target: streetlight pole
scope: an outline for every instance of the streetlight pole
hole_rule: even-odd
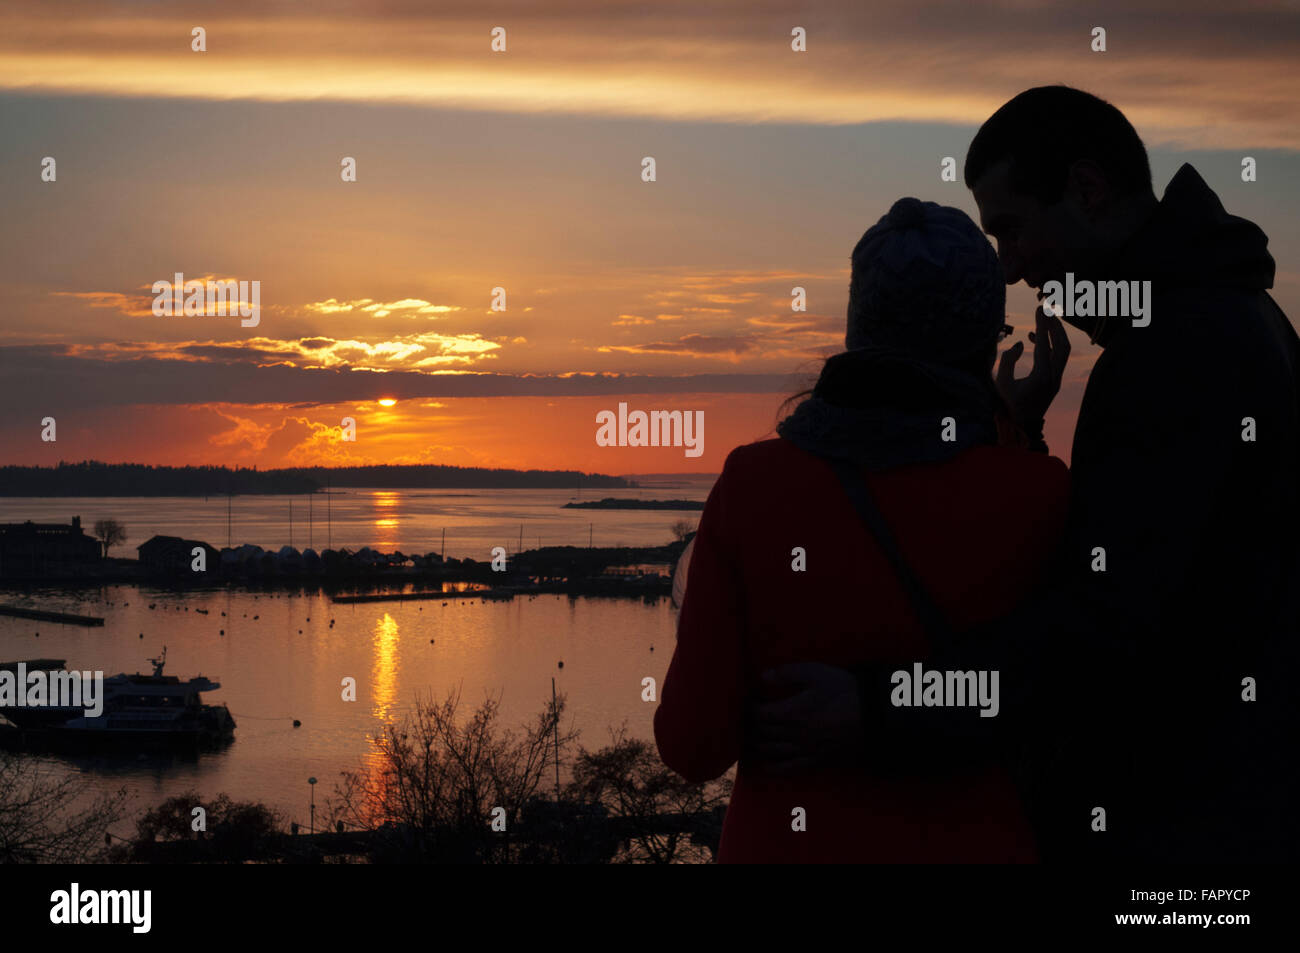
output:
[[[310,833],[314,834],[314,787],[317,782],[317,777],[310,777],[308,780],[311,787],[310,829]]]

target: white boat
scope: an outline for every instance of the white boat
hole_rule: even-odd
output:
[[[232,737],[235,723],[226,706],[203,704],[200,693],[218,690],[221,683],[202,676],[184,680],[163,674],[166,652],[165,646],[161,657],[149,660],[153,666],[153,674],[119,674],[104,679],[103,711],[98,716],[88,717],[79,709],[59,710],[69,716],[60,722],[51,720],[51,709],[18,709],[2,712],[21,729],[38,728],[45,734],[108,740],[221,741]]]

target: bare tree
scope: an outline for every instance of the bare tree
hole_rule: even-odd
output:
[[[522,736],[496,728],[500,699],[487,698],[463,726],[456,720],[461,694],[457,691],[440,704],[418,699],[414,715],[399,725],[389,725],[376,743],[375,767],[368,771],[345,772],[327,818],[370,830],[386,829],[400,841],[399,853],[434,860],[511,860],[510,838],[502,838],[491,826],[497,807],[507,832],[516,828],[526,804],[537,794],[556,763],[556,731],[564,706],[564,696],[547,704],[532,726],[525,728]],[[577,738],[574,731],[560,731],[558,742],[562,747]]]
[[[89,798],[91,781],[81,776],[53,777],[39,760],[0,751],[0,863],[88,863],[100,861],[106,852],[105,837],[109,827],[123,818],[123,806],[127,796],[125,789]]]
[[[207,859],[237,861],[270,857],[273,842],[283,826],[285,820],[280,812],[258,802],[237,802],[224,793],[206,799],[193,790],[167,799],[156,807],[146,811],[136,819],[136,836],[130,843],[109,851],[109,863],[157,862],[161,855],[157,847],[183,841],[206,841],[210,849],[203,856]],[[201,832],[194,829],[194,810],[197,806],[204,808],[204,823]]]
[[[94,536],[102,543],[104,556],[107,557],[109,548],[126,540],[126,527],[114,519],[100,519],[94,525]]]
[[[683,541],[693,533],[696,529],[695,523],[688,519],[680,519],[672,524],[671,531],[676,541]]]
[[[612,744],[593,753],[581,748],[573,773],[572,792],[574,797],[603,805],[610,816],[624,821],[628,835],[623,853],[616,861],[653,863],[706,862],[711,859],[711,850],[695,832],[709,832],[714,845],[720,836],[720,814],[730,798],[732,783],[728,776],[702,785],[686,781],[662,763],[653,744],[645,740],[625,738],[626,727],[611,732]]]

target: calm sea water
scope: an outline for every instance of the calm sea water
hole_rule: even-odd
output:
[[[157,534],[202,540],[218,548],[249,543],[274,551],[284,546],[359,550],[363,545],[385,552],[424,553],[440,551],[445,530],[447,557],[486,560],[493,546],[506,545],[511,553],[518,549],[522,530],[523,549],[557,545],[587,546],[659,545],[672,541],[671,526],[683,517],[697,523],[699,511],[593,510],[562,509],[563,504],[578,499],[624,498],[705,500],[713,481],[694,479],[673,486],[583,491],[580,498],[575,490],[395,490],[359,489],[303,496],[171,497],[123,498],[44,498],[0,497],[0,523],[25,521],[66,523],[77,515],[88,534],[96,520],[110,518],[126,525],[127,539],[110,554],[134,558],[136,547]]]
[[[648,675],[661,684],[673,649],[677,613],[669,602],[545,595],[487,602],[467,599],[336,605],[324,594],[274,594],[216,590],[181,593],[131,586],[109,586],[95,589],[0,592],[7,603],[104,616],[104,628],[86,628],[0,617],[0,660],[46,657],[67,659],[68,668],[122,672],[150,671],[147,660],[167,648],[167,675],[213,677],[223,686],[204,698],[228,705],[237,723],[234,743],[223,750],[194,757],[52,757],[41,760],[53,773],[78,772],[101,791],[126,786],[137,811],[188,790],[266,802],[306,826],[312,776],[316,777],[317,818],[343,770],[362,770],[374,763],[373,741],[388,723],[402,720],[419,696],[439,700],[458,690],[465,717],[487,696],[500,697],[500,726],[514,729],[532,721],[551,696],[551,677],[569,702],[564,720],[581,731],[579,742],[592,751],[609,742],[609,729],[626,724],[629,736],[652,738],[653,703],[641,702],[641,680]],[[571,495],[563,491],[468,491],[453,492],[362,491],[332,501],[334,544],[417,551],[446,522],[448,555],[476,555],[499,543],[513,524],[512,551],[517,544],[519,521],[545,544],[585,544],[586,523],[595,522],[596,545],[666,543],[672,521],[700,514],[623,511],[567,511],[554,509]],[[2,500],[0,521],[114,517],[126,522],[134,543],[158,532],[215,540],[214,528],[224,529],[224,501],[142,500]],[[275,522],[284,498],[237,498],[241,529],[234,541],[269,546],[287,542],[287,522]],[[356,678],[357,701],[342,701],[343,678]],[[672,497],[704,498],[706,486],[672,491]]]

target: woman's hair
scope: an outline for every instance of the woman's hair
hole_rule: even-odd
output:
[[[1000,414],[1009,420],[1014,420],[1014,414],[995,384],[991,373],[993,360],[996,356],[996,344],[987,362],[982,368],[973,370],[972,376],[977,377],[981,382],[986,384],[994,400],[994,404]],[[792,405],[796,406],[804,400],[814,395],[814,388],[808,388],[785,398],[777,408],[775,421],[778,423],[788,416],[787,409]],[[820,359],[823,369],[831,357]]]

